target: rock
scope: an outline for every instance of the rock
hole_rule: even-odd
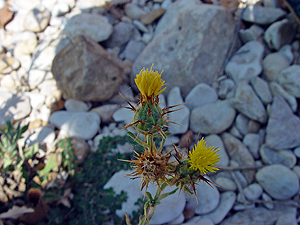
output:
[[[273,198],[279,200],[284,200],[288,199],[292,197],[298,192],[299,188],[299,180],[296,174],[286,167],[282,165],[278,164],[274,164],[274,165],[265,166],[256,173],[256,179],[266,192]]]
[[[46,8],[41,7],[37,7],[32,9],[31,9],[26,16],[25,20],[24,21],[24,28],[29,31],[36,32],[40,32],[44,30],[48,25],[50,20],[51,14]]]
[[[205,214],[211,212],[216,209],[219,203],[220,199],[220,194],[217,187],[214,186],[212,187],[203,182],[200,182],[199,185],[196,185],[198,203],[194,195],[186,194],[187,203],[186,208],[191,209],[197,214],[201,214],[199,215]]]
[[[153,10],[146,14],[147,15],[142,15],[141,18],[141,22],[146,25],[148,25],[152,23],[154,21],[159,18],[164,14],[165,10],[166,9],[160,8]]]
[[[61,111],[57,111],[53,113],[52,113],[50,117],[50,123],[54,125],[59,128],[61,132],[68,134],[71,137],[76,137],[81,138],[87,140],[92,138],[95,136],[99,129],[100,123],[100,118],[96,113],[92,112],[83,112]]]
[[[179,195],[179,189],[177,192],[172,195],[165,198],[166,199],[160,200],[161,204],[157,205],[156,208],[155,212],[152,218],[151,219],[151,224],[162,224],[170,222],[175,219],[179,217],[182,213],[184,209],[186,203],[186,199],[183,190]],[[158,186],[155,185],[149,185],[148,190],[152,195],[153,197]],[[176,188],[174,187],[167,186],[163,193],[166,193],[174,190]]]
[[[102,122],[104,123],[108,123],[113,121],[113,119],[112,117],[115,111],[119,109],[119,106],[112,104],[107,104],[109,105],[105,105],[93,108],[91,111],[97,113],[100,117]],[[132,116],[131,120],[133,117],[133,115],[130,116]]]
[[[191,114],[190,125],[191,130],[197,133],[199,132],[205,134],[217,134],[222,132],[229,128],[234,120],[236,113],[235,111],[226,100],[222,101],[219,101],[215,103],[206,104],[202,106],[196,108],[192,110]]]
[[[6,24],[10,22],[13,18],[14,13],[13,12],[9,10],[9,4],[5,4],[2,8],[0,5],[0,25],[3,29],[4,28]]]
[[[89,105],[82,101],[81,101],[74,99],[70,99],[66,100],[66,101],[64,105],[67,111],[88,111],[90,107],[89,106]]]
[[[286,15],[286,12],[279,8],[267,7],[265,7],[257,5],[249,5],[244,12],[242,16],[242,19],[245,21],[255,23],[261,25],[268,25],[272,23]]]
[[[20,9],[14,16],[13,20],[6,24],[5,29],[10,32],[23,32],[24,30],[24,21],[27,15],[28,11],[29,10],[24,9]]]
[[[72,98],[84,101],[101,101],[109,99],[119,88],[122,78],[122,62],[114,55],[106,51],[99,45],[90,38],[83,36],[77,36],[62,50],[54,58],[51,70],[59,88],[61,89],[65,98]],[[73,64],[75,60],[77,63]]]
[[[199,225],[197,224],[206,225],[214,225],[214,224],[211,220],[210,218],[204,217],[204,218],[201,216],[198,216],[194,217],[186,222],[186,223],[181,224],[184,225]]]
[[[121,21],[113,27],[113,31],[111,35],[107,40],[102,43],[104,47],[109,48],[113,48],[117,46],[122,50],[123,50],[125,46],[130,40],[134,35],[135,29],[133,25],[128,23],[124,22]]]
[[[123,122],[124,120],[125,124],[127,124],[132,123],[134,114],[134,112],[128,109],[124,108],[119,108],[121,109],[118,109],[114,112],[112,116],[114,120],[114,121],[119,122]]]
[[[292,111],[284,99],[280,96],[275,96],[272,104],[270,117],[267,125],[266,132],[266,139],[265,141],[266,145],[272,149],[279,150],[292,148],[296,147],[300,145],[300,118],[294,115]]]
[[[38,43],[37,37],[36,36],[33,32],[29,32],[27,31],[22,33],[22,37],[23,37],[21,41],[17,43],[16,48],[15,46],[15,51],[19,53],[20,54],[32,54],[34,51]]]
[[[235,121],[236,126],[239,131],[244,135],[245,135],[249,132],[248,129],[249,122],[249,118],[248,118],[242,114],[238,114]]]
[[[2,55],[1,57],[0,55],[0,73],[3,74],[8,74],[15,70],[19,69],[20,65],[20,63],[16,58],[12,57],[7,57],[6,55]]]
[[[136,59],[145,47],[147,45],[144,42],[140,41],[130,40],[126,46],[124,52],[125,54],[125,58],[130,60],[135,61]]]
[[[285,20],[278,21],[269,26],[267,30],[265,31],[264,38],[270,49],[272,49],[279,50],[283,45],[287,44],[291,44],[292,41],[296,31],[293,23],[288,21],[287,19],[283,19]]]
[[[120,194],[122,190],[123,191],[127,193],[127,201],[122,203],[122,208],[116,210],[116,214],[120,217],[124,217],[125,215],[125,211],[131,217],[133,212],[138,210],[139,206],[135,204],[138,200],[138,199],[143,197],[143,195],[140,190],[140,180],[138,179],[132,180],[127,176],[125,176],[129,174],[133,171],[128,171],[122,170],[120,171],[115,173],[104,186],[104,190],[105,189],[113,188],[114,193],[116,194]]]
[[[263,192],[263,191],[262,187],[258,184],[256,183],[252,183],[254,184],[251,184],[245,188],[243,190],[244,193],[246,198],[251,201],[259,199]]]
[[[30,102],[29,98],[25,95],[21,94],[16,94],[4,88],[0,88],[0,97],[1,95],[0,102],[0,126],[1,128],[5,124],[7,120],[13,120],[18,121],[25,118],[26,117],[30,114],[31,110]]]
[[[176,134],[183,134],[188,131],[189,123],[190,110],[186,107],[185,108],[183,104],[183,108],[175,112],[170,113],[169,116],[168,120],[181,124],[182,126],[176,124],[170,123],[168,125],[168,131],[172,133],[173,135]],[[183,103],[183,100],[181,96],[180,89],[179,87],[173,87],[171,91],[169,92],[168,97],[168,105],[171,106],[181,104]],[[181,106],[177,107],[178,108]]]
[[[300,158],[300,147],[298,147],[294,149],[294,153],[297,158]]]
[[[297,161],[296,157],[291,150],[273,150],[269,148],[265,145],[263,144],[260,149],[259,151],[262,159],[265,164],[270,165],[277,164],[281,164],[289,168],[290,168],[294,167]]]
[[[262,103],[255,93],[251,87],[251,86],[246,83],[242,82],[240,82],[237,87],[236,93],[234,98],[230,99],[231,104],[236,110],[245,115],[249,118],[257,121],[261,123],[265,123],[267,120],[267,116],[266,111]]]
[[[241,139],[243,138],[243,136],[236,127],[237,126],[232,126],[230,129],[229,133],[238,138]]]
[[[204,83],[200,83],[193,88],[186,97],[185,100],[185,105],[191,110],[192,110],[197,107],[204,105],[208,103],[215,103],[218,99],[217,93],[216,92],[213,88],[208,85]]]
[[[270,84],[270,88],[273,95],[279,95],[281,96],[287,101],[293,112],[296,112],[297,108],[297,101],[295,97],[287,92],[281,85],[276,82],[271,82]]]
[[[194,143],[193,136],[194,135],[193,131],[189,130],[184,134],[182,135],[180,140],[179,142],[179,146],[182,148],[188,148],[192,142],[193,143]],[[300,153],[299,154],[300,156]]]
[[[77,158],[76,163],[80,164],[81,163],[83,162],[87,155],[89,150],[89,147],[85,140],[82,139],[77,137],[78,138],[72,138],[71,141],[72,146],[74,149],[74,153]]]
[[[221,158],[217,165],[218,165],[219,168],[223,168],[228,166],[229,162],[229,158],[224,146],[222,139],[217,135],[216,134],[212,134],[205,137],[205,140],[207,144],[207,146],[213,146],[218,147]]]
[[[239,35],[242,40],[243,43],[246,43],[250,41],[260,41],[263,35],[264,31],[264,29],[254,24],[253,25],[249,27],[251,28],[239,30]]]
[[[147,27],[141,22],[138,20],[133,20],[133,25],[140,31],[144,33],[148,33],[149,31]]]
[[[272,94],[269,87],[268,83],[266,81],[259,77],[253,77],[250,81],[251,86],[252,84],[253,89],[262,102],[266,105],[272,102],[273,99]]]
[[[296,97],[299,98],[300,96],[300,65],[293,65],[283,70],[278,74],[277,79],[278,83],[291,94]]]
[[[45,79],[49,73],[47,71],[39,69],[31,69],[28,73],[27,80],[26,80],[30,88],[33,89],[40,85]]]
[[[290,45],[285,45],[277,52],[279,53],[286,57],[291,65],[292,61],[293,63],[294,57],[292,50],[292,46]]]
[[[264,200],[264,203],[263,203],[266,208],[268,209],[272,209],[274,208],[274,204],[272,203],[272,199],[268,194],[264,193],[262,195],[262,200]]]
[[[261,135],[253,133],[249,133],[245,135],[243,139],[243,143],[249,150],[255,159],[257,159],[259,156],[259,148],[261,143],[260,142],[261,137],[259,136]]]
[[[16,84],[16,80],[12,77],[14,76],[8,75],[6,77],[5,75],[2,79],[1,77],[0,84],[0,86],[9,90],[15,90],[17,89]]]
[[[217,187],[221,190],[219,191],[234,191],[238,188],[237,187],[234,181],[231,179],[225,177],[221,177],[221,176],[216,178],[215,183],[219,186]]]
[[[231,79],[223,79],[225,80],[221,80],[219,84],[219,88],[218,93],[219,97],[223,99],[227,98],[231,98],[229,96],[231,92],[234,88],[235,84],[233,80]]]
[[[92,39],[96,42],[100,42],[108,39],[109,37],[112,33],[113,29],[111,24],[109,23],[107,18],[101,15],[95,14],[90,14],[82,13],[84,14],[79,14],[74,16],[69,19],[67,23],[62,32],[67,35],[71,39],[76,37],[78,35],[84,35]]]
[[[297,225],[298,223],[296,217],[296,215],[292,213],[288,213],[290,214],[283,214],[279,216],[277,222],[276,220],[276,225],[286,225],[284,224]]]
[[[239,212],[236,213],[222,222],[221,225],[236,225],[241,224],[248,225],[267,224],[274,224],[277,219],[276,213],[274,211],[270,211],[262,207],[256,207],[258,208],[249,209]]]
[[[38,45],[36,49],[35,50],[34,58],[32,62],[32,66],[30,70],[41,70],[45,73],[50,70],[52,62],[53,58],[54,59],[56,52],[56,47],[54,46],[49,45],[45,46]]]
[[[226,216],[233,206],[235,202],[236,198],[236,194],[232,191],[228,191],[223,193],[222,192],[220,202],[217,208],[213,212],[209,213],[203,217],[207,217],[210,218],[213,223],[216,224],[220,223]]]
[[[279,72],[284,69],[288,67],[290,64],[287,58],[281,54],[277,52],[269,54],[264,58],[262,65],[263,65],[263,74],[271,81],[275,81]]]
[[[33,109],[40,109],[40,107],[42,107],[45,102],[46,96],[40,93],[32,92],[25,92],[24,94],[29,97],[30,101],[30,104]]]
[[[225,147],[229,156],[232,160],[236,161],[239,166],[255,166],[255,162],[252,155],[251,154],[247,148],[243,145],[241,141],[230,134],[228,133],[223,133],[221,136],[225,145]],[[246,171],[242,171],[242,173],[245,177],[249,185],[252,182],[256,171],[250,170]]]
[[[177,217],[168,223],[169,224],[175,225],[179,225],[182,224],[185,219],[184,215],[182,214],[184,213],[181,214]]]
[[[52,148],[53,147],[53,143],[55,139],[56,135],[54,129],[54,127],[50,125],[46,125],[46,126],[36,128],[30,136],[26,139],[25,143],[29,146],[31,146],[37,143],[40,144],[47,144],[47,146]]]
[[[199,1],[189,1],[179,0],[170,6],[157,25],[154,38],[145,48],[133,64],[131,80],[133,84],[134,76],[144,67],[149,69],[154,62],[153,69],[158,71],[165,70],[162,76],[168,85],[166,91],[167,94],[174,86],[179,86],[184,98],[193,87],[200,83],[205,83],[210,85],[216,78],[224,59],[232,37],[234,28],[234,22],[231,15],[223,8],[211,5],[199,4]],[[210,29],[213,23],[215,30]]]
[[[261,61],[264,53],[264,47],[260,42],[256,41],[252,41],[248,42],[239,49],[233,56],[227,64],[225,68],[225,73],[229,76],[236,82],[243,80],[249,81],[252,77],[255,77],[259,75],[262,71]]]
[[[64,15],[70,11],[70,7],[67,2],[63,1],[64,2],[58,2],[53,8],[51,14],[53,17],[57,17],[62,16]]]
[[[143,10],[137,5],[133,3],[128,3],[127,5],[126,3],[124,10],[127,16],[131,18],[131,19],[140,20],[143,15],[146,15],[146,12]]]

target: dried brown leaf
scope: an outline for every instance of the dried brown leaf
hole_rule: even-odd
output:
[[[0,215],[0,219],[17,219],[21,216],[26,213],[30,213],[34,212],[34,209],[26,207],[27,206],[18,207],[20,206],[14,206],[6,212],[1,214]]]

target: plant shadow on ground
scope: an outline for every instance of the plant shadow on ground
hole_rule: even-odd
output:
[[[116,195],[112,189],[103,190],[103,187],[116,171],[131,169],[130,164],[119,160],[120,159],[131,159],[133,156],[133,152],[125,154],[116,153],[112,153],[111,150],[116,148],[118,144],[123,145],[127,142],[134,144],[131,138],[127,136],[123,137],[118,136],[116,137],[105,137],[100,141],[98,151],[90,153],[83,163],[76,168],[75,174],[70,180],[70,184],[72,187],[72,192],[74,195],[70,208],[60,205],[52,208],[47,216],[46,221],[38,223],[38,225],[55,224],[70,224],[74,225],[78,224],[82,225],[87,224],[91,225],[98,224],[126,224],[125,218],[120,218],[116,216],[115,212],[117,209],[121,209],[122,202],[126,201],[127,197],[125,192]],[[139,211],[133,213],[132,224],[137,224],[139,216],[144,211],[142,210],[143,202],[140,198],[136,204],[141,206]],[[51,191],[47,192],[44,197],[44,200],[51,199]],[[134,145],[134,150],[138,152],[142,152],[142,147]],[[57,190],[51,190],[54,192]]]

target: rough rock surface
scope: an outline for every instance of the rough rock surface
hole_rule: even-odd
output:
[[[137,74],[144,67],[149,68],[154,63],[153,69],[159,70],[164,70],[163,76],[168,84],[167,92],[175,86],[179,86],[184,96],[197,84],[201,82],[211,84],[215,79],[219,71],[230,43],[226,41],[232,38],[234,23],[229,12],[220,7],[203,4],[196,4],[186,8],[180,6],[187,2],[182,0],[176,2],[167,10],[159,23],[164,23],[166,26],[163,31],[156,33],[153,39],[142,52],[133,64],[133,74]],[[168,25],[164,21],[173,14],[178,14]]]
[[[85,101],[101,101],[109,99],[119,88],[122,78],[122,63],[114,54],[109,53],[90,38],[83,36],[76,36],[68,45],[55,56],[52,66],[52,72],[57,82],[58,87],[61,89],[65,98],[72,98]]]

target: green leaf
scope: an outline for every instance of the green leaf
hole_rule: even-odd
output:
[[[48,173],[54,168],[57,166],[57,158],[55,154],[51,154],[49,157],[48,161],[44,168],[42,170],[38,171],[38,174],[41,176]]]
[[[33,157],[37,152],[39,148],[38,144],[33,144],[35,145],[30,146],[25,149],[24,150],[24,155],[25,159],[29,159]]]
[[[126,133],[138,144],[142,146],[144,146],[148,148],[150,147],[149,144],[146,143],[142,141],[138,138],[131,132],[127,131]]]
[[[177,188],[172,191],[161,195],[159,198],[161,200],[175,193],[177,193],[175,192],[179,189]]]

